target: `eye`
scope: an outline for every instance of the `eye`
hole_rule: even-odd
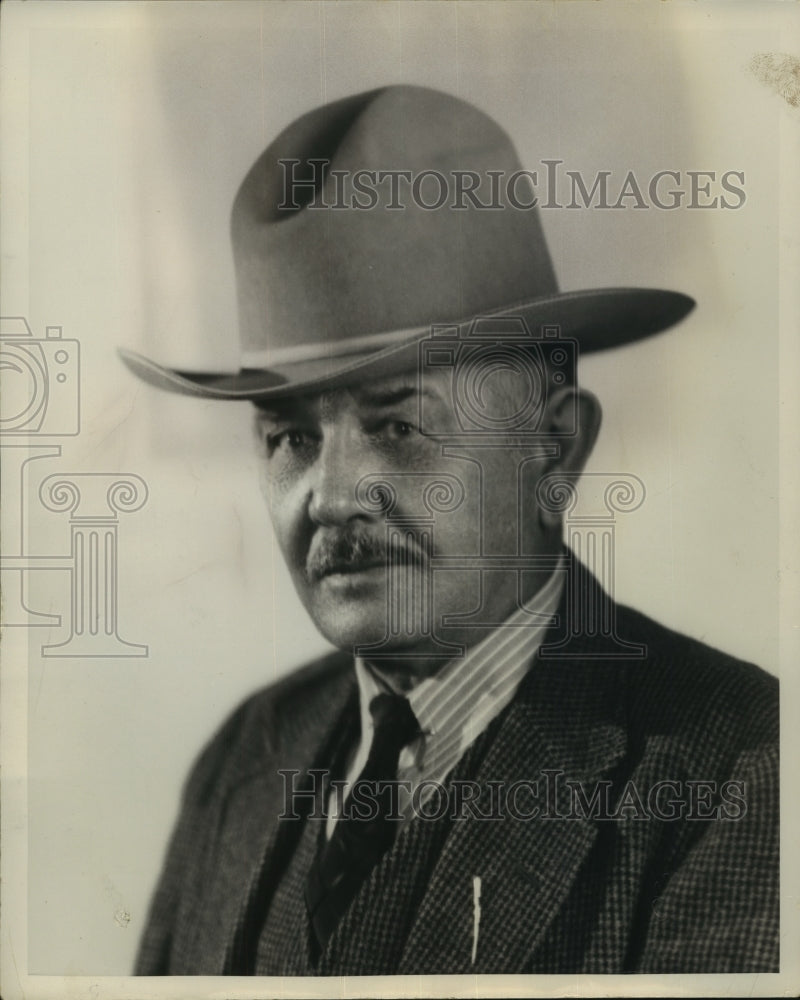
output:
[[[276,451],[281,449],[290,452],[295,452],[312,445],[312,436],[305,430],[298,428],[285,428],[265,435],[265,440],[268,452],[271,456]]]
[[[289,448],[297,448],[301,447],[308,442],[309,439],[307,433],[298,429],[291,429],[284,432],[282,436],[282,439]]]
[[[367,423],[365,429],[374,442],[376,446],[397,446],[409,444],[418,440],[422,435],[416,424],[399,416],[383,416]]]
[[[386,429],[389,435],[396,438],[404,438],[409,436],[413,433],[415,428],[408,422],[401,420],[392,420],[387,422]]]
[[[376,421],[368,430],[371,436],[377,441],[382,441],[386,443],[397,443],[407,441],[419,432],[414,424],[403,419],[386,417]]]

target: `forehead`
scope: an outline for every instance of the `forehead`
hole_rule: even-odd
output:
[[[420,397],[446,407],[450,398],[447,376],[440,372],[411,372],[371,379],[367,376],[359,383],[315,393],[305,394],[256,404],[261,411],[278,416],[296,412],[312,413],[321,419],[332,420],[347,410],[357,409],[378,409],[401,405],[411,407],[417,405]]]

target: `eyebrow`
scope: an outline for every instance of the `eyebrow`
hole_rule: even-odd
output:
[[[441,400],[439,393],[424,386],[420,387],[416,381],[389,387],[385,389],[359,388],[356,397],[360,405],[378,408],[389,407],[400,403],[412,397],[424,397],[436,400]],[[276,422],[291,419],[297,419],[304,411],[303,401],[292,398],[256,403],[257,418],[271,420]]]
[[[359,401],[367,405],[378,407],[386,407],[398,404],[411,397],[422,396],[438,400],[439,394],[415,383],[391,387],[384,390],[379,389],[375,390],[367,388],[361,389],[358,394]]]
[[[296,414],[296,408],[293,404],[282,401],[276,401],[269,404],[255,403],[255,416],[258,421],[267,421],[278,422],[292,419]]]

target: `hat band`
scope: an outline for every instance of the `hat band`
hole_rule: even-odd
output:
[[[278,348],[263,348],[243,351],[241,355],[241,365],[243,369],[269,369],[283,365],[362,353],[366,350],[376,350],[413,337],[420,330],[406,329],[363,336],[359,336],[333,341],[302,344]]]

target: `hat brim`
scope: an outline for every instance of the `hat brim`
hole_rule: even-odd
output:
[[[245,369],[235,373],[201,373],[168,368],[128,349],[120,349],[119,354],[129,369],[146,383],[168,391],[202,398],[226,400],[263,400],[311,393],[348,384],[368,373],[371,378],[380,378],[414,369],[417,362],[420,342],[431,335],[431,327],[408,330],[408,336],[399,339],[396,330],[387,336],[392,346],[343,355],[324,355],[324,345],[320,347],[320,357],[262,369]],[[695,304],[693,299],[681,293],[657,289],[613,288],[560,293],[488,312],[487,317],[522,317],[535,335],[542,325],[558,325],[562,336],[578,340],[579,355],[607,349],[651,336],[676,324],[688,314]],[[461,332],[466,332],[475,317],[452,323]]]

